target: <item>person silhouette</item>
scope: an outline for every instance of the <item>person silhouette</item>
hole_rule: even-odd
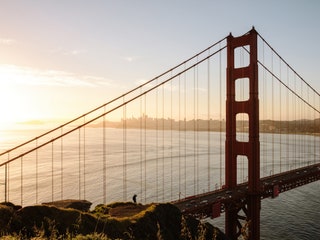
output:
[[[135,193],[133,197],[134,198],[132,198],[134,203],[136,203],[136,199],[137,195]]]

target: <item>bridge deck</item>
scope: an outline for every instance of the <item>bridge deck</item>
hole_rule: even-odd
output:
[[[231,190],[227,189],[221,189],[207,193],[189,197],[173,202],[173,204],[179,208],[184,214],[191,214],[201,217],[212,217],[212,218],[220,216],[220,213],[224,212],[225,208],[231,206],[238,208],[245,204],[246,200],[248,184],[246,183],[242,183],[236,188]],[[278,196],[278,194],[289,190],[315,181],[320,180],[320,164],[317,164],[305,167],[282,173],[267,177],[261,179],[261,192],[260,190],[261,199]]]

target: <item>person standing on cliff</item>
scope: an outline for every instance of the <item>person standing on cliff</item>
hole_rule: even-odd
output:
[[[133,197],[134,198],[132,198],[134,203],[136,203],[136,199],[137,195],[135,193]]]

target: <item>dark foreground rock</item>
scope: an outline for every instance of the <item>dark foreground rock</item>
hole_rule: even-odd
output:
[[[61,200],[57,201],[49,202],[42,203],[42,205],[53,206],[61,208],[70,208],[79,210],[84,212],[88,212],[92,204],[92,203],[86,200],[78,200],[69,199],[65,200]]]
[[[19,208],[12,204],[0,204],[0,227],[2,235],[19,235],[26,238],[38,236],[40,231],[42,236],[53,238],[67,236],[84,235],[96,233],[101,233],[112,239],[155,239],[168,240],[211,239],[224,239],[220,231],[209,224],[202,224],[197,220],[191,217],[186,217],[182,215],[178,208],[170,204],[155,204],[145,205],[130,203],[117,203],[106,205],[98,205],[93,211],[89,212],[81,211],[76,209],[59,207],[51,205],[38,205]]]

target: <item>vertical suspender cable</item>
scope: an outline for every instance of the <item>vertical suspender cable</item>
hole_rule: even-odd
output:
[[[220,50],[219,55],[219,100],[219,117],[220,115],[219,124],[219,129],[220,133],[219,134],[219,139],[220,151],[219,155],[220,157],[219,172],[220,170],[219,174],[220,180],[219,185],[220,189],[223,184],[222,183],[222,160],[223,162],[222,155],[223,149],[222,144],[223,140],[222,139],[222,61],[221,56],[222,54]],[[221,50],[221,44],[220,42],[219,47]]]
[[[54,201],[54,143],[52,140],[51,145],[51,188],[52,186],[51,191],[52,201]]]
[[[8,202],[8,198],[7,194],[8,190],[8,164],[10,163],[6,164],[5,165],[5,202]],[[8,155],[9,157],[9,152]]]
[[[300,119],[303,120],[299,122],[301,122],[300,139],[301,144],[300,149],[301,149],[300,154],[302,154],[303,157],[305,157],[307,156],[303,154],[306,153],[306,148],[305,150],[306,143],[305,135],[306,137],[305,131],[305,127],[306,121],[304,120],[308,118],[307,117],[305,114],[305,105],[301,100],[301,112]],[[303,82],[301,81],[300,80],[301,84],[301,96],[306,96],[302,94],[306,94],[303,89]],[[304,158],[300,157],[300,158],[302,162]]]
[[[178,139],[179,137],[178,144],[179,151],[178,164],[178,172],[179,178],[178,185],[179,197],[181,193],[181,75],[179,75],[178,78],[178,98],[179,96],[178,105]]]
[[[170,108],[171,106],[170,113],[170,141],[171,149],[170,147],[171,152],[170,159],[170,181],[171,195],[171,199],[173,199],[173,82],[171,79],[170,84]],[[172,71],[171,74],[172,76]]]
[[[36,199],[36,203],[38,203],[38,149],[36,149]],[[38,138],[36,138],[36,148],[38,147]]]
[[[83,128],[83,199],[86,199],[86,125],[84,125]],[[86,119],[86,116],[82,117],[84,118],[84,123],[86,122],[85,117]]]
[[[165,184],[165,144],[165,139],[164,141],[165,136],[164,133],[165,135],[164,128],[165,130],[164,112],[165,107],[164,103],[165,99],[164,94],[164,85],[162,85],[162,202],[164,202],[164,198],[165,190],[164,192]]]
[[[126,140],[127,135],[126,130],[127,130],[126,121],[126,105],[124,105],[123,108],[123,201],[126,201],[127,197],[127,192],[126,194],[127,188],[127,152],[127,148],[126,150],[127,144],[127,138]],[[123,102],[125,102],[125,100],[123,97]]]
[[[159,199],[158,201],[159,193],[159,161],[159,142],[158,129],[159,131],[158,122],[158,92],[158,88],[156,88],[156,198],[158,203]],[[156,85],[158,85],[158,78],[156,81]]]
[[[314,155],[315,157],[315,164],[316,162],[316,155],[319,162],[320,150],[320,148],[317,146],[320,146],[320,136],[316,137],[318,136],[314,136],[314,138],[318,140],[318,142],[319,143],[315,144],[314,145],[315,150],[319,150],[317,151],[319,152]],[[320,112],[319,110],[318,112],[318,119],[317,117],[318,121],[317,119],[318,123],[318,134],[320,134]],[[318,109],[320,110],[320,98],[318,98]]]
[[[20,189],[21,191],[20,193],[21,197],[20,195],[21,199],[21,206],[23,206],[23,155],[20,159],[20,165],[21,163],[20,168],[20,185],[21,185]]]
[[[316,135],[314,135],[313,138],[313,164],[316,164]],[[313,111],[313,126],[315,134],[317,132],[316,115],[316,111]],[[316,106],[316,100],[315,102],[316,98],[315,93],[313,93],[313,105]],[[319,119],[319,125],[320,123],[320,117]]]
[[[79,190],[79,194],[78,198],[81,199],[81,128],[79,128],[78,133],[78,171],[79,177],[78,181],[79,187],[78,185]]]
[[[63,199],[63,137],[61,137],[60,156],[61,154],[60,165],[60,171],[61,177],[60,175],[61,179],[60,178],[61,186],[61,199]],[[61,136],[63,133],[63,129],[61,126]]]
[[[290,132],[289,125],[291,118],[289,115],[290,102],[289,95],[289,91],[286,91],[286,110],[287,122],[286,143],[286,168],[287,172],[290,168],[289,169],[290,159],[290,147],[289,142],[290,144],[289,134]],[[289,68],[287,65],[287,86],[289,86]]]
[[[262,100],[263,104],[262,110],[263,108],[263,113],[261,117],[263,120],[267,120],[266,116],[267,104],[267,96],[266,71],[264,67],[263,70],[263,81],[262,88],[263,96]],[[267,176],[268,172],[267,166],[268,164],[266,157],[266,147],[267,143],[266,138],[267,140],[267,134],[263,134],[263,139],[262,141],[266,143],[264,144],[262,144],[262,161],[264,172],[264,176]],[[264,66],[265,64],[265,43],[263,40],[262,45],[262,60]],[[261,152],[260,150],[260,154],[261,156]]]
[[[297,103],[298,99],[293,96],[292,96],[294,99],[294,130],[294,157],[294,168],[296,168],[297,160]],[[296,76],[295,73],[293,77],[294,81],[294,92],[297,92]]]
[[[108,201],[106,199],[107,193],[106,175],[107,177],[106,168],[106,135],[106,118],[105,113],[103,116],[103,202],[104,204]],[[104,106],[104,113],[106,112],[106,106]]]
[[[275,174],[274,163],[275,158],[274,145],[275,129],[273,129],[272,132],[272,174]],[[271,83],[272,84],[271,88],[272,94],[272,112],[272,119],[275,123],[274,112],[274,107],[275,109],[274,100],[274,78],[272,74],[272,80]],[[271,52],[271,71],[272,73],[274,72],[273,63],[273,52]]]
[[[300,132],[301,128],[301,103],[299,99],[297,97],[297,119],[296,117],[297,123],[297,135],[296,133],[297,141],[297,146],[296,144],[297,152],[297,164],[296,168],[299,167],[301,161],[300,157],[301,153],[301,136]],[[299,91],[299,82],[297,82],[297,91]]]
[[[299,100],[300,104],[299,124],[299,149],[300,147],[299,154],[299,166],[300,168],[303,160],[302,158],[304,151],[304,145],[303,141],[304,135],[302,131],[303,131],[304,119],[303,110],[304,106],[303,102]],[[303,85],[301,80],[300,82],[300,93],[302,97],[303,95]]]
[[[210,140],[211,142],[210,135],[211,132],[210,127],[210,100],[211,102],[210,95],[210,58],[208,58],[207,63],[207,85],[208,89],[207,102],[208,100],[207,109],[207,116],[208,120],[207,127],[207,150],[208,154],[207,161],[207,183],[207,190],[210,191],[210,186],[211,182],[210,175],[210,166],[211,168],[210,159],[211,152],[210,145]],[[210,48],[208,51],[208,55],[210,55]]]
[[[279,158],[280,164],[280,169],[279,171],[281,174],[282,170],[282,130],[281,132],[282,124],[281,126],[282,120],[282,106],[281,89],[281,82],[279,81],[279,113],[279,135],[280,147],[280,160]],[[279,59],[279,79],[283,80],[282,79],[281,68],[281,59]]]
[[[144,97],[144,197],[145,203],[147,200],[147,105],[147,94],[145,94]]]
[[[196,105],[197,113],[197,132],[196,130],[197,136],[196,138],[197,154],[196,158],[197,162],[197,168],[196,166],[197,171],[196,176],[197,180],[197,184],[196,193],[197,195],[199,192],[199,75],[198,64],[196,67],[196,80],[197,88],[196,86],[197,92],[197,107]],[[197,58],[197,63],[198,61],[198,56]]]
[[[142,102],[143,96],[142,96],[139,98],[140,102],[140,121],[139,132],[140,138],[139,136],[140,142],[140,176],[140,196],[142,199],[143,187],[143,134],[142,130],[143,124],[143,119]],[[140,96],[142,92],[142,88],[140,88]]]
[[[186,137],[187,132],[186,119],[187,118],[186,114],[187,110],[186,106],[187,102],[186,93],[187,89],[186,84],[186,72],[184,72],[184,188],[185,196],[187,193],[187,135]],[[184,69],[186,69],[186,64],[184,64]]]
[[[11,163],[6,164],[7,168],[6,187],[6,202],[8,202],[10,198],[9,195],[10,191],[9,193],[10,186],[9,184],[10,184],[9,178],[10,170],[10,165],[8,165]],[[8,162],[10,158],[10,151],[8,154]]]
[[[196,87],[196,67],[194,67],[194,74],[193,78],[194,82],[194,109],[193,116],[194,114],[193,125],[194,123],[193,129],[193,133],[194,137],[193,141],[194,145],[194,152],[193,156],[194,162],[194,175],[193,173],[194,181],[194,196],[196,193],[196,172],[197,174],[196,167],[196,155],[197,157],[196,150],[197,147],[196,142],[196,108],[196,92],[197,94]]]
[[[307,149],[306,148],[306,152],[308,155],[308,165],[312,164],[311,163],[311,160],[309,156],[310,153],[311,155],[311,144],[308,144],[309,138],[308,136],[305,136],[305,140],[307,141],[304,141],[305,146]],[[311,115],[313,113],[309,113],[308,115],[308,110],[306,108],[307,108],[305,105],[306,116],[307,119],[310,119],[310,121],[312,120]],[[310,98],[309,89],[310,88],[306,87],[308,102],[311,102]],[[307,130],[308,128],[308,131],[312,128],[311,123],[309,125],[306,121],[305,126]]]

